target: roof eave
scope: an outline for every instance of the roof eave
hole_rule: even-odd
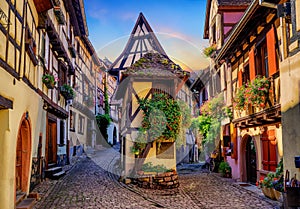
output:
[[[227,52],[229,47],[236,39],[245,26],[246,24],[251,18],[255,11],[259,8],[259,4],[258,0],[254,0],[245,12],[241,19],[234,28],[227,40],[222,47],[217,55],[216,59],[215,57],[215,62],[217,63],[224,57]]]

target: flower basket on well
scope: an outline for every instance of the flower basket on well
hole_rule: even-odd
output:
[[[63,84],[60,88],[60,92],[65,99],[68,100],[73,99],[75,97],[75,93],[73,89],[70,85],[66,84]]]
[[[42,78],[42,82],[45,84],[48,89],[53,89],[56,83],[57,79],[58,78],[56,78],[51,74],[44,74]]]

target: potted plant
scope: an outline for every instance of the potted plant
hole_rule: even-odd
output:
[[[253,107],[257,107],[264,108],[268,97],[269,92],[270,84],[269,80],[265,77],[257,76],[252,82],[241,86],[237,91],[233,102],[234,108],[240,111],[241,110],[245,110],[248,105],[252,105]]]
[[[270,84],[269,80],[267,78],[259,76],[257,76],[251,83],[248,87],[250,89],[249,92],[250,96],[251,104],[256,107],[260,107],[264,108],[265,106],[266,100],[269,92]]]
[[[216,45],[214,44],[212,45],[207,47],[203,49],[203,54],[207,57],[211,57],[211,56],[216,50]]]
[[[219,166],[219,172],[221,172],[223,177],[230,178],[231,176],[231,166],[227,163],[229,162],[226,162],[222,161]]]
[[[75,92],[71,86],[67,84],[63,84],[60,88],[60,92],[65,99],[68,100],[73,99],[75,96]]]
[[[56,81],[59,79],[55,78],[52,74],[44,74],[42,78],[42,82],[45,84],[48,89],[53,89],[56,84]]]

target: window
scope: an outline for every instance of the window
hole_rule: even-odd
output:
[[[84,134],[84,130],[85,118],[81,115],[79,113],[78,122],[78,133],[83,135]]]
[[[230,156],[232,152],[232,146],[230,132],[230,125],[228,124],[224,126],[223,133],[223,141],[224,153],[226,156]]]
[[[59,63],[59,82],[60,86],[61,86],[66,83],[67,83],[67,73],[66,75],[67,70],[64,65],[65,64]]]
[[[242,75],[242,83],[245,84],[249,82],[250,81],[250,77],[249,64],[247,63],[244,67],[244,71]]]
[[[174,143],[166,142],[162,142],[164,143],[161,143],[160,147],[158,147],[158,143],[157,142],[156,149],[156,154],[158,159],[173,159],[174,157]]]
[[[74,132],[75,130],[76,117],[76,113],[70,110],[70,131]]]
[[[59,141],[60,145],[64,145],[65,143],[63,142],[65,142],[64,138],[65,140],[65,121],[64,120],[60,120],[60,140]]]
[[[266,43],[265,39],[256,49],[255,63],[256,69],[256,75],[259,75],[267,77],[269,76],[268,55]]]
[[[215,23],[212,27],[212,43],[215,44],[216,42],[216,27]]]
[[[25,32],[25,49],[34,65],[36,66],[38,64],[38,60],[36,56],[36,43],[33,37],[33,35],[30,30],[28,26],[27,25]]]
[[[262,162],[263,170],[270,171],[276,171],[277,163],[277,159],[276,144],[275,140],[276,140],[275,134],[275,130],[271,130],[267,131],[264,131],[262,135],[261,134],[262,150]]]

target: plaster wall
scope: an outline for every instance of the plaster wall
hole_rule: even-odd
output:
[[[294,176],[294,174],[300,175],[300,168],[295,168],[294,159],[295,156],[300,156],[300,106],[299,104],[300,100],[300,53],[297,54],[283,61],[280,65],[280,70],[281,78],[280,82],[281,86],[281,100],[282,122],[283,153],[284,157],[284,170],[288,170],[291,172],[291,176]]]
[[[31,157],[36,156],[38,147],[38,141],[40,133],[43,133],[43,140],[45,143],[45,131],[46,125],[45,121],[46,113],[43,109],[43,104],[41,99],[36,92],[31,89],[22,81],[16,81],[15,86],[14,84],[12,76],[0,67],[0,75],[1,79],[0,86],[0,94],[5,97],[13,101],[13,109],[5,110],[0,110],[0,125],[1,143],[0,150],[2,154],[0,156],[0,165],[1,169],[0,176],[0,202],[1,208],[11,208],[14,206],[15,184],[15,173],[16,151],[16,142],[22,116],[28,111],[28,114],[31,127]],[[31,159],[29,159],[30,167],[31,169]],[[28,183],[31,181],[28,178]],[[29,190],[29,184],[28,186],[28,192]]]

